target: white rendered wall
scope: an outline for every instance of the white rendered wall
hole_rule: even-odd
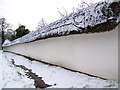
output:
[[[0,38],[0,51],[2,49],[1,45],[2,41],[1,36]]]
[[[114,30],[107,32],[102,33],[86,34],[82,34],[65,36],[54,38],[45,39],[29,43],[24,44],[20,44],[12,46],[3,49],[10,51],[24,55],[46,62],[58,65],[75,70],[87,73],[105,78],[110,79],[118,79],[118,27],[116,27],[116,30]]]

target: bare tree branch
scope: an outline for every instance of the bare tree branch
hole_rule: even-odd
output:
[[[62,13],[57,7],[59,15],[63,18],[64,17],[68,16],[68,13],[66,9],[64,8],[63,7],[64,12]]]
[[[40,29],[46,26],[47,24],[47,23],[43,17],[39,22],[36,29]]]

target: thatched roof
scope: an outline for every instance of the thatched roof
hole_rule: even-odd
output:
[[[109,31],[114,29],[120,22],[120,1],[114,2],[109,2],[103,1],[105,2],[100,2],[93,5],[89,7],[82,9],[81,9],[74,13],[71,13],[70,15],[63,18],[52,23],[51,23],[45,27],[41,29],[39,29],[34,32],[28,34],[20,38],[13,41],[9,44],[8,45],[4,45],[2,46],[7,46],[21,43],[25,43],[32,42],[38,40],[45,39],[53,37],[57,37],[69,35],[74,34],[93,33],[97,33]]]

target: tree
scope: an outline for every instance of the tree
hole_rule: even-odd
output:
[[[36,29],[40,29],[46,26],[47,24],[47,23],[43,17],[39,22]]]
[[[0,18],[0,29],[2,36],[2,44],[3,44],[5,40],[5,35],[4,37],[5,28],[6,30],[9,26],[9,24],[7,23],[5,18]]]
[[[66,9],[64,7],[63,10],[65,12],[61,12],[57,7],[58,11],[58,12],[62,19],[63,18],[69,15],[68,14],[68,13]]]
[[[5,38],[6,39],[7,39],[11,41],[15,39],[16,35],[15,37],[15,31],[13,29],[9,28],[4,32],[5,36],[4,34]]]
[[[20,25],[16,30],[16,39],[21,37],[29,33],[30,32],[27,28],[26,30],[24,25]]]

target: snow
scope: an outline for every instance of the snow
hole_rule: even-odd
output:
[[[12,61],[13,60],[14,60],[16,65],[23,65],[29,69],[31,69],[33,73],[35,73],[40,77],[42,77],[42,80],[46,83],[53,86],[47,88],[117,88],[118,86],[118,81],[112,80],[104,80],[96,77],[92,77],[84,74],[82,74],[78,72],[73,72],[60,67],[55,66],[51,66],[47,64],[44,64],[40,62],[35,61],[31,61],[28,59],[22,56],[17,55],[12,53],[4,52],[3,51],[3,55],[0,55],[0,66],[1,70],[0,74],[3,76],[0,79],[0,84],[0,88],[28,88],[35,88],[33,80],[26,77],[25,75],[25,71],[22,69],[15,66],[11,63]],[[0,53],[1,54],[2,54],[2,50]],[[17,74],[20,73],[21,73],[21,75]],[[1,58],[2,57],[4,58]]]
[[[113,13],[109,15],[112,15],[108,18],[107,17],[102,11],[106,12],[104,13],[108,12],[109,6],[114,0],[109,0],[111,1],[103,0],[105,1],[101,2],[95,4],[91,6],[86,8],[80,9],[76,12],[72,13],[69,15],[63,18],[52,23],[51,23],[45,27],[42,28],[37,30],[22,37],[15,40],[8,44],[3,44],[4,47],[12,45],[17,44],[33,41],[37,39],[39,39],[48,38],[49,36],[54,37],[54,35],[60,35],[58,36],[67,35],[71,32],[69,31],[76,31],[83,32],[83,30],[78,27],[84,28],[88,28],[86,27],[90,26],[92,27],[98,24],[104,23],[105,22],[109,19],[113,18],[117,18],[115,17],[114,17]],[[118,21],[119,17],[116,22],[118,22],[120,21]],[[104,11],[103,9],[104,7]]]
[[[118,24],[120,21],[120,14],[118,18],[117,19]]]
[[[4,45],[10,45],[12,43],[7,39],[6,39],[3,44]]]
[[[0,70],[1,68],[0,75],[0,90],[3,88],[34,88],[34,81],[29,79],[28,77],[27,79],[27,77],[22,69],[16,67],[8,60],[6,58],[3,54],[2,56],[2,51],[0,51]]]

